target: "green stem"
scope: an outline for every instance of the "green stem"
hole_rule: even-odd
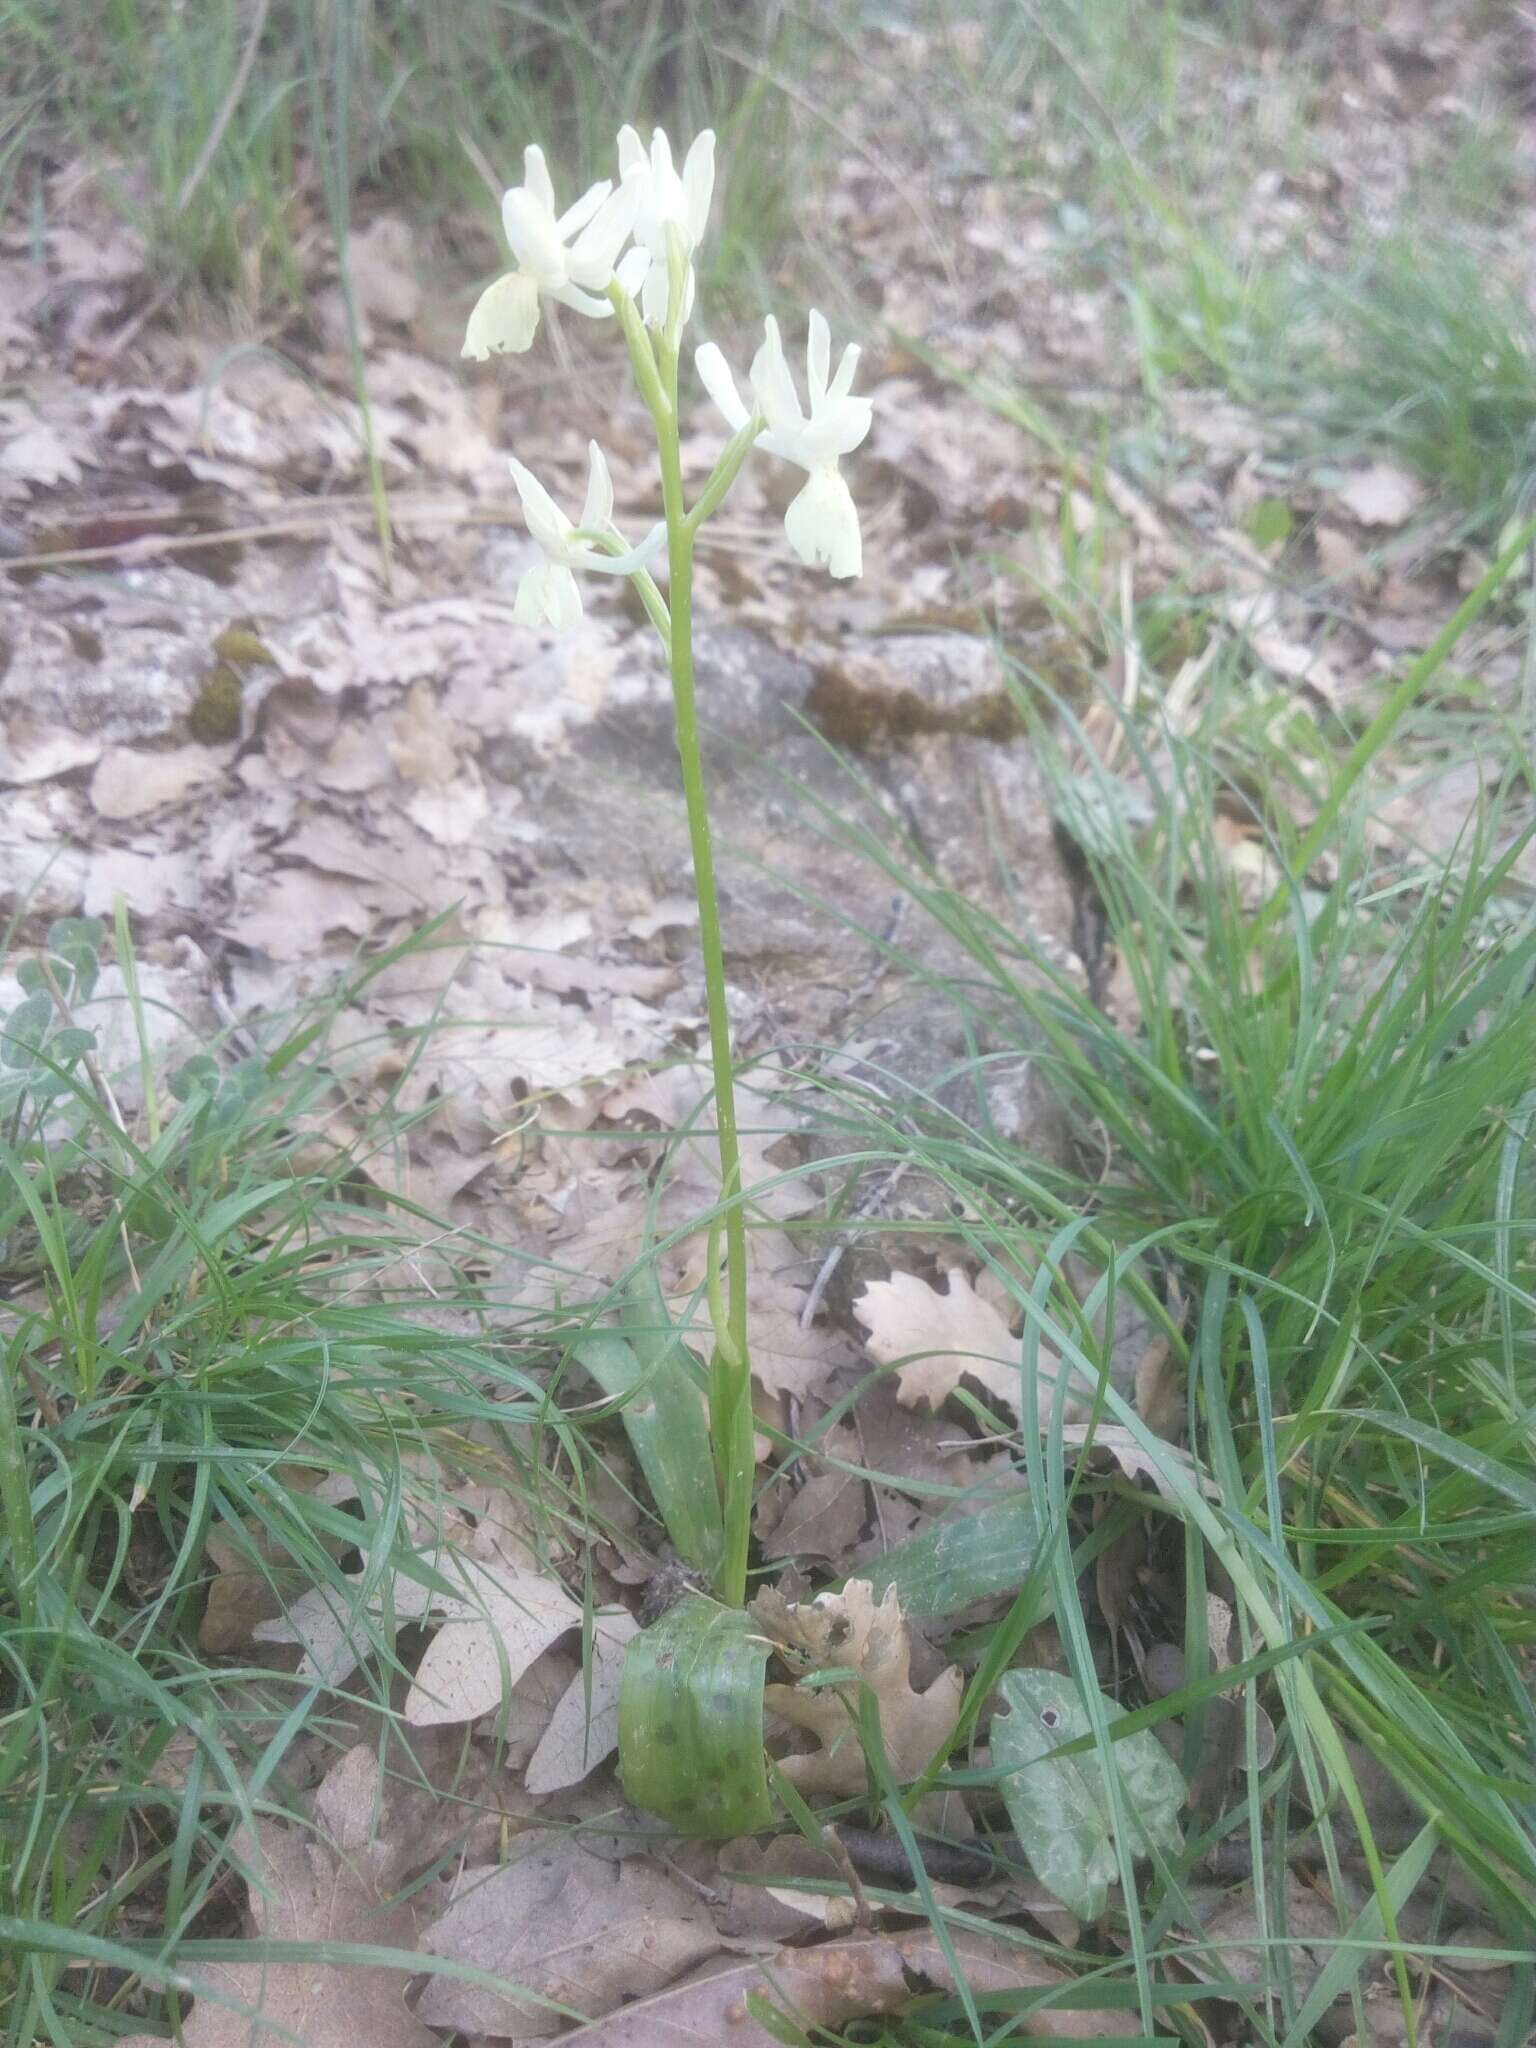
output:
[[[709,1383],[711,1433],[723,1511],[726,1543],[715,1586],[721,1601],[738,1606],[744,1602],[755,1466],[747,1324],[747,1249],[723,945],[696,701],[692,635],[692,593],[695,528],[685,503],[678,423],[678,353],[674,331],[663,337],[658,357],[630,299],[616,286],[609,292],[626,335],[638,382],[656,427],[668,537],[670,657],[676,740],[684,791],[699,915],[721,1175],[726,1274],[723,1326],[716,1311],[716,1343]]]

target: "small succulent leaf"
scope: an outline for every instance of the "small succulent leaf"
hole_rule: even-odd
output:
[[[101,919],[93,917],[65,917],[52,921],[47,934],[47,944],[50,951],[66,958],[72,950],[98,951],[105,937],[105,927]]]
[[[47,995],[35,994],[28,997],[8,1014],[0,1028],[0,1057],[8,1068],[24,1071],[36,1066],[38,1053],[47,1036],[54,1014],[52,1002]]]
[[[36,959],[26,958],[17,963],[16,978],[24,993],[29,996],[46,992],[46,983],[41,965]]]
[[[619,1765],[626,1798],[695,1837],[722,1839],[755,1833],[773,1823],[763,1744],[764,1675],[769,1646],[746,1611],[724,1606],[702,1594],[688,1594],[630,1642],[620,1697]]]
[[[976,1600],[1016,1591],[1036,1558],[1040,1539],[1038,1518],[1028,1493],[1018,1492],[980,1506],[904,1542],[858,1569],[858,1576],[870,1579],[877,1599],[894,1585],[904,1614],[925,1618],[955,1613]]]
[[[60,1066],[68,1067],[96,1048],[96,1032],[77,1026],[67,1026],[58,1031],[48,1043],[49,1056]]]
[[[167,1085],[174,1100],[185,1103],[200,1095],[212,1095],[217,1092],[221,1073],[217,1062],[211,1055],[200,1053],[194,1055],[170,1073]]]
[[[1051,1754],[1065,1743],[1091,1734],[1092,1724],[1079,1686],[1068,1674],[1031,1668],[1007,1673],[997,1689],[1008,1712],[993,1719],[991,1734],[992,1759],[1005,1773],[999,1785],[1016,1833],[1038,1878],[1078,1919],[1093,1923],[1104,1913],[1109,1888],[1119,1874],[1103,1761],[1094,1749],[1063,1758]],[[1154,1846],[1173,1856],[1184,1844],[1178,1816],[1186,1798],[1185,1781],[1151,1729],[1144,1729],[1112,1746],[1122,1813],[1128,1822],[1132,1857],[1146,1857]],[[1121,1711],[1115,1702],[1100,1696],[1104,1717],[1113,1722]]]
[[[67,964],[74,983],[74,993],[79,997],[89,997],[95,986],[99,970],[99,951],[105,935],[105,927],[100,919],[68,917],[53,921],[47,935],[48,951]]]

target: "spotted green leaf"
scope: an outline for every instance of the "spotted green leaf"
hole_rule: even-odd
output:
[[[870,1579],[876,1601],[894,1584],[904,1614],[909,1618],[951,1615],[978,1599],[1016,1591],[1029,1571],[1039,1547],[1038,1519],[1029,1494],[1018,1492],[981,1505],[971,1504],[963,1513],[899,1545],[858,1570],[857,1577]]]
[[[754,1833],[773,1822],[763,1745],[763,1688],[768,1645],[745,1610],[727,1607],[701,1594],[688,1594],[631,1641],[626,1658],[620,1697],[619,1759],[626,1798],[693,1837],[724,1838]]]
[[[1095,1922],[1105,1911],[1108,1888],[1119,1873],[1104,1764],[1097,1749],[1059,1758],[1051,1753],[1076,1738],[1091,1736],[1090,1717],[1079,1686],[1068,1674],[1030,1668],[1006,1673],[997,1690],[1008,1712],[993,1719],[991,1734],[992,1761],[1006,1773],[999,1786],[1020,1843],[1040,1881],[1081,1921]],[[1176,1856],[1184,1845],[1178,1816],[1187,1795],[1182,1776],[1152,1731],[1144,1729],[1111,1746],[1121,1814],[1127,1825],[1131,1856],[1146,1857],[1153,1846]],[[1099,1695],[1104,1720],[1113,1722],[1122,1712],[1116,1703]]]

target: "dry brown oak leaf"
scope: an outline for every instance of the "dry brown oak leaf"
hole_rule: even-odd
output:
[[[801,2027],[837,2028],[863,2016],[897,2013],[910,2004],[922,1984],[938,1992],[952,1992],[956,1985],[946,1957],[927,1927],[897,1936],[862,1937],[808,1948],[781,1948],[774,1955],[705,1973],[563,2037],[568,2048],[770,2048],[780,2039],[752,2017],[745,2000],[751,1993],[794,2015]],[[1053,1987],[1068,1979],[1022,1947],[958,1932],[952,1944],[973,1993]],[[1045,2008],[1028,2015],[1029,2039],[1084,2040],[1124,2037],[1125,2013]]]
[[[404,1996],[412,1975],[406,1968],[260,1960],[261,1940],[350,1943],[412,1952],[418,1945],[418,1909],[410,1899],[391,1901],[404,1864],[400,1853],[372,1835],[378,1788],[377,1758],[366,1746],[350,1752],[334,1767],[316,1797],[317,1818],[331,1841],[263,1819],[236,1839],[236,1854],[250,1874],[249,1902],[254,1960],[201,1967],[198,1982],[248,2010],[238,2011],[200,1995],[184,2028],[185,2048],[257,2048],[282,2039],[322,2048],[437,2048],[437,2037],[408,2009]],[[122,2042],[119,2048],[165,2048],[164,2041],[144,2034]]]
[[[439,1975],[428,1983],[417,2006],[421,2015],[437,2027],[525,2040],[556,2034],[569,2022],[556,2007],[590,2017],[611,2011],[625,2000],[650,1996],[719,1948],[721,1939],[698,1897],[641,1857],[614,1864],[565,1839],[533,1834],[513,1844],[514,1860],[495,1869],[465,1872],[458,1896],[425,1936],[422,1946],[434,1954],[492,1972],[535,1995],[523,2000]]]
[[[1019,1413],[1021,1339],[1012,1335],[1002,1314],[977,1292],[965,1273],[951,1269],[944,1293],[915,1275],[896,1273],[889,1280],[872,1282],[853,1304],[853,1313],[866,1330],[868,1354],[881,1366],[908,1359],[896,1367],[897,1397],[905,1407],[924,1403],[936,1410],[965,1377]],[[1048,1413],[1059,1365],[1056,1355],[1043,1344],[1039,1348],[1039,1397],[1043,1420]],[[1088,1410],[1069,1397],[1065,1411],[1068,1421],[1082,1421]]]
[[[854,1579],[838,1594],[824,1594],[813,1602],[793,1606],[772,1588],[759,1594],[751,1609],[767,1634],[786,1649],[790,1661],[804,1669],[850,1668],[871,1688],[879,1703],[882,1734],[890,1765],[897,1779],[916,1778],[954,1729],[965,1684],[958,1667],[948,1667],[920,1694],[913,1689],[910,1672],[911,1638],[893,1586],[876,1606],[870,1582]],[[804,1795],[853,1795],[864,1791],[868,1774],[850,1706],[836,1689],[802,1690],[796,1685],[769,1684],[763,1693],[766,1706],[783,1720],[816,1736],[819,1748],[784,1759],[781,1769]]]

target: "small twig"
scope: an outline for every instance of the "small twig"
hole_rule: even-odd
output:
[[[800,1311],[799,1321],[801,1329],[808,1329],[815,1317],[826,1289],[857,1233],[850,1229],[840,1234],[827,1254],[812,1283]],[[863,1218],[878,1210],[908,1171],[910,1162],[902,1161],[872,1183],[868,1191],[855,1205],[851,1213],[851,1220]]]
[[[840,1825],[826,1825],[822,1831],[822,1843],[848,1887],[855,1909],[855,1924],[862,1931],[872,1930],[874,1918],[866,1892],[848,1846],[843,1840]]]

